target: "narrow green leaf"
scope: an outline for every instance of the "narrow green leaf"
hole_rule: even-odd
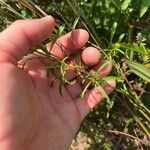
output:
[[[150,6],[150,0],[142,0],[142,4],[140,12],[140,17],[142,17],[146,12]]]
[[[65,28],[64,24],[63,26],[62,24],[60,27],[59,25],[59,35],[58,33],[59,37],[63,32]]]
[[[91,85],[92,82],[89,82],[83,90],[81,94],[80,94],[82,98],[84,98],[82,97],[86,94],[85,93],[90,85]]]
[[[118,42],[121,42],[122,40],[125,36],[125,34],[123,32],[119,37]]]
[[[131,0],[124,0],[124,1],[121,6],[122,11],[123,10],[127,9],[131,2]]]
[[[146,81],[150,83],[150,68],[135,62],[127,60],[128,61],[126,61],[132,72],[134,73]]]
[[[110,43],[112,43],[114,36],[116,32],[117,26],[118,26],[117,22],[114,22],[111,30]]]
[[[135,44],[128,44],[124,43],[120,45],[122,46],[121,47],[129,50],[134,51],[143,55],[150,55],[150,49],[145,47],[145,46],[141,44],[140,45],[133,43]]]
[[[75,19],[75,21],[74,21],[72,29],[74,30],[76,27],[79,21],[80,17],[78,15]]]
[[[123,82],[124,80],[119,77],[115,76],[107,76],[105,77],[104,77],[100,80],[109,81],[114,81],[115,80],[119,82]]]
[[[106,64],[107,66],[110,62],[111,64],[111,61],[107,61],[105,62],[101,65],[100,66],[97,70],[96,72],[99,73],[105,66],[106,68]]]
[[[107,107],[109,110],[112,106],[112,103],[109,97],[103,88],[99,85],[95,87],[97,88],[97,90],[101,93],[106,100]]]

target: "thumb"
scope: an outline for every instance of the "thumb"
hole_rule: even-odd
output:
[[[52,32],[55,25],[55,21],[53,17],[49,16],[39,19],[27,20],[22,20],[16,21],[10,25],[7,29],[0,33],[0,61],[10,62],[17,63],[24,55],[28,49],[37,44],[45,40]]]

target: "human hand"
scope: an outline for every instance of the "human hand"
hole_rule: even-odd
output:
[[[56,150],[60,149],[63,150],[68,149],[77,131],[82,120],[95,105],[102,100],[102,95],[95,89],[88,91],[83,98],[83,99],[79,97],[75,99],[72,97],[76,97],[82,90],[81,84],[77,83],[73,86],[67,86],[63,87],[63,98],[58,91],[58,80],[55,81],[52,87],[49,86],[50,79],[46,77],[46,68],[44,64],[37,59],[34,59],[28,63],[24,71],[18,67],[18,63],[23,57],[29,48],[31,48],[46,39],[51,33],[55,25],[55,20],[49,16],[41,19],[17,21],[1,33],[0,34],[0,95],[0,149],[5,150],[40,150],[42,149],[47,150],[51,149]],[[74,50],[82,47],[88,40],[89,35],[85,30],[79,29],[74,31]],[[71,39],[71,33],[68,33],[57,40],[67,48]],[[108,93],[112,92],[115,86],[115,82],[109,82],[111,83],[103,86],[104,90]],[[109,65],[100,73],[103,75],[107,75],[111,70],[111,65]],[[53,51],[55,55],[62,56],[61,50],[58,48]],[[86,59],[86,52],[82,58],[84,62]]]

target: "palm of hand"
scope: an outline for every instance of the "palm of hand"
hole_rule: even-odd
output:
[[[32,139],[31,149],[40,149],[40,145],[43,149],[42,143],[46,141],[50,142],[52,140],[60,140],[61,146],[63,145],[66,149],[69,145],[73,137],[78,129],[80,121],[79,111],[74,102],[71,98],[68,92],[64,90],[64,97],[61,97],[58,91],[58,87],[57,82],[51,89],[48,81],[46,78],[40,76],[39,72],[40,68],[38,66],[38,73],[34,70],[32,70],[32,76],[22,70],[11,64],[4,64],[3,66],[0,66],[1,73],[1,85],[3,90],[2,93],[3,93],[1,101],[2,105],[0,106],[6,109],[0,108],[1,112],[0,115],[6,114],[4,116],[0,116],[1,120],[1,129],[0,133],[3,140],[7,139],[6,142],[10,142],[10,147],[21,145],[22,143],[26,143],[27,148],[29,146],[28,143]],[[54,145],[50,145],[54,148],[60,148],[53,142]],[[14,135],[16,136],[13,142],[9,139],[13,139]],[[11,97],[7,97],[9,92]],[[4,94],[7,90],[7,95]],[[3,69],[5,65],[5,70]],[[9,126],[7,128],[6,124]],[[50,138],[53,137],[53,139]],[[8,143],[5,144],[8,145]]]

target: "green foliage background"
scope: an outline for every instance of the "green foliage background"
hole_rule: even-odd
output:
[[[91,36],[88,45],[91,45],[103,49],[102,56],[104,60],[113,61],[114,68],[109,78],[117,80],[117,86],[115,92],[111,95],[109,100],[104,100],[102,104],[93,110],[84,121],[81,127],[80,131],[86,133],[91,140],[90,145],[90,149],[102,149],[106,150],[113,149],[148,149],[150,146],[149,138],[150,138],[150,72],[150,0],[66,0],[62,1],[54,0],[51,1],[47,0],[40,1],[40,0],[31,1],[23,0],[18,1],[16,0],[0,0],[1,9],[0,10],[0,29],[1,31],[9,25],[13,21],[17,19],[33,18],[37,18],[47,14],[54,16],[57,20],[57,27],[53,39],[48,39],[53,41],[56,34],[58,36],[76,28],[85,28]],[[34,6],[32,2],[34,2],[40,9]]]

